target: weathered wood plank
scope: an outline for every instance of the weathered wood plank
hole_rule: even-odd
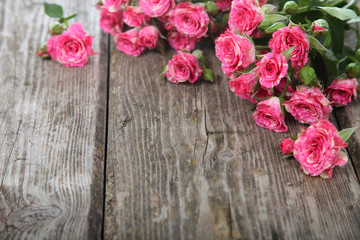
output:
[[[70,1],[57,1],[64,6],[65,14],[79,13],[75,20],[83,23],[84,29],[90,34],[95,35],[94,48],[98,55],[92,58],[84,68],[66,68],[53,61],[42,61],[35,56],[36,49],[48,39],[47,29],[51,20],[43,14],[43,0],[6,0],[0,2],[0,128],[0,238],[23,239],[84,239],[101,238],[103,209],[103,184],[106,114],[107,62],[107,35],[100,36],[97,9],[86,0]]]
[[[355,239],[360,237],[360,187],[350,163],[342,169],[337,168],[332,179],[326,180],[306,176],[301,171],[298,163],[294,160],[284,160],[279,152],[278,143],[285,134],[278,134],[257,127],[252,119],[249,103],[235,96],[228,88],[226,79],[221,73],[219,61],[215,59],[213,50],[206,50],[211,66],[215,68],[216,84],[203,83],[174,85],[160,78],[159,74],[172,53],[164,56],[154,53],[148,53],[137,58],[129,57],[113,49],[111,54],[108,155],[107,167],[105,221],[105,238],[110,239],[262,239],[274,238],[295,239]],[[291,121],[289,134],[295,134],[300,126]]]

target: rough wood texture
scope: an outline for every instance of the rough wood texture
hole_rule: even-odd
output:
[[[79,239],[100,238],[103,215],[103,168],[105,141],[107,70],[107,36],[101,36],[95,7],[86,0],[70,1],[56,1],[64,6],[65,14],[78,13],[77,21],[82,22],[86,32],[96,35],[94,48],[97,53],[83,69],[75,68],[69,69],[53,61],[42,61],[36,57],[35,52],[48,38],[47,29],[51,19],[43,14],[43,0],[1,0],[0,5],[0,92],[1,99],[0,110],[0,239],[8,238],[15,239]]]
[[[266,239],[270,238],[293,239],[356,239],[360,237],[360,187],[351,163],[343,168],[336,168],[332,179],[325,180],[306,176],[300,169],[299,164],[294,160],[284,160],[279,152],[278,143],[288,134],[277,134],[256,126],[252,118],[249,103],[237,97],[229,91],[226,78],[222,75],[219,62],[215,58],[213,50],[206,50],[217,79],[215,84],[203,83],[174,85],[160,78],[159,74],[173,53],[164,56],[154,53],[148,53],[138,58],[128,57],[112,48],[110,78],[108,157],[106,178],[105,239]],[[299,125],[289,122],[290,134],[294,134],[299,131]]]

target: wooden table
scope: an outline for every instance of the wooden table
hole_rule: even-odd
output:
[[[166,55],[150,52],[136,58],[118,52],[107,34],[102,34],[98,24],[99,14],[94,6],[96,1],[80,0],[62,0],[66,14],[78,13],[76,20],[82,22],[87,32],[95,36],[94,48],[98,54],[83,68],[66,68],[53,61],[42,61],[35,56],[36,49],[48,39],[47,28],[51,20],[43,14],[43,0],[2,0],[0,7],[0,239],[256,239],[360,239],[360,131],[356,132],[348,147],[349,163],[343,168],[335,168],[333,178],[325,180],[318,177],[309,177],[302,172],[296,160],[282,159],[278,146],[281,138],[299,131],[300,125],[289,119],[289,133],[278,134],[256,126],[252,118],[250,103],[235,96],[230,90],[213,50],[207,49],[206,55],[215,71],[216,80],[214,84],[204,82],[175,85],[161,78],[159,74],[173,52]],[[345,108],[336,108],[330,119],[340,129],[360,124],[360,104],[355,101]]]

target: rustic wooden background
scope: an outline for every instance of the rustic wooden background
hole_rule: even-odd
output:
[[[176,85],[161,78],[159,74],[174,52],[169,52],[165,57],[152,51],[136,58],[118,52],[108,35],[101,33],[98,23],[99,15],[93,3],[87,0],[60,0],[67,14],[78,12],[76,20],[82,22],[87,32],[95,36],[94,48],[98,54],[83,68],[66,68],[53,61],[42,61],[35,56],[36,49],[48,39],[47,28],[51,20],[43,14],[43,0],[1,0],[0,8],[0,239],[279,239],[360,239],[360,132],[355,133],[347,151],[351,160],[344,168],[335,168],[333,179],[312,178],[303,174],[295,160],[282,159],[278,146],[281,138],[299,131],[300,125],[289,119],[289,133],[277,134],[256,126],[251,115],[251,105],[230,92],[213,50],[206,48],[205,52],[216,75],[216,82],[212,84],[204,82]],[[360,124],[360,103],[354,102],[345,108],[336,108],[330,119],[340,129]]]

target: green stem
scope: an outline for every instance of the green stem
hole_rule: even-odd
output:
[[[255,49],[258,50],[265,49],[269,49],[269,46],[264,46],[259,45],[255,46]]]
[[[289,77],[288,79],[287,77],[287,81],[284,89],[282,93],[279,97],[280,98],[284,98],[286,94],[290,81]]]
[[[66,28],[69,28],[69,24],[68,24],[67,20],[64,20],[64,25],[65,23]]]

